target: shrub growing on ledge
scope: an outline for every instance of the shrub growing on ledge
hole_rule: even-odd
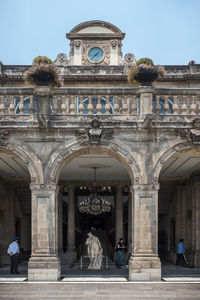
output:
[[[128,82],[133,85],[138,86],[136,85],[142,84],[143,86],[147,86],[152,85],[152,82],[156,80],[159,74],[163,78],[166,74],[164,67],[160,66],[155,66],[152,59],[146,58],[142,58],[137,61],[136,60],[136,65],[131,67],[128,73]]]
[[[49,85],[53,87],[60,87],[61,85],[61,80],[53,62],[48,58],[44,56],[38,56],[33,60],[33,64],[31,68],[30,69],[26,71],[24,78],[25,82],[35,85]]]

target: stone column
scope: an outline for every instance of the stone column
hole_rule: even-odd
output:
[[[60,261],[57,254],[58,250],[58,234],[57,230],[58,214],[58,190],[55,184],[44,186],[39,185],[35,184],[31,184],[30,186],[32,193],[32,252],[31,257],[28,264],[28,280],[35,281],[41,280],[48,281],[57,281],[60,277],[61,274]]]
[[[200,267],[200,175],[193,177],[194,182],[192,188],[192,231],[193,235],[192,236],[192,248],[194,255],[194,267]]]
[[[68,235],[67,239],[68,243],[66,256],[67,258],[67,262],[70,263],[74,263],[76,258],[75,247],[75,214],[74,195],[74,185],[70,185],[68,189]]]
[[[59,188],[58,201],[58,250],[59,256],[63,254],[63,205],[62,196],[63,188],[61,187]]]
[[[116,245],[121,237],[122,239],[123,237],[123,201],[122,186],[120,185],[119,184],[116,188]]]
[[[140,99],[140,110],[139,114],[142,115],[152,114],[152,104],[154,89],[154,87],[150,86],[141,86],[139,87]]]
[[[129,191],[128,198],[128,242],[127,240],[128,244],[129,246],[129,244],[132,239],[132,195]]]
[[[146,280],[161,280],[161,267],[160,260],[158,256],[158,193],[159,185],[136,185],[132,186],[133,204],[132,210],[133,210],[133,253],[130,260],[129,265],[129,281]]]

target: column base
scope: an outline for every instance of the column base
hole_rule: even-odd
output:
[[[54,256],[34,256],[30,258],[28,265],[28,280],[31,281],[57,281],[60,279],[61,275],[61,269],[60,260],[58,257]]]
[[[156,281],[161,280],[161,265],[159,257],[149,256],[132,256],[129,261],[129,281]]]

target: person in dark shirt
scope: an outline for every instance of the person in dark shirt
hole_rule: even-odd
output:
[[[117,264],[116,262],[117,267],[121,268],[122,264],[123,253],[123,249],[125,248],[123,241],[123,238],[120,238],[118,243],[117,246]]]

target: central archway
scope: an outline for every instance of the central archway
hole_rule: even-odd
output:
[[[131,197],[129,193],[130,187],[135,177],[132,166],[133,160],[129,154],[123,156],[117,152],[105,147],[85,147],[67,155],[66,158],[57,169],[57,175],[54,173],[59,186],[59,215],[58,220],[59,235],[58,233],[59,253],[60,257],[63,264],[67,264],[77,262],[80,257],[87,254],[84,246],[87,233],[91,231],[100,238],[104,252],[104,256],[108,256],[110,259],[114,259],[114,248],[120,237],[124,237],[126,244],[128,244],[132,238],[131,209]],[[94,168],[97,168],[96,181],[98,188],[98,192],[101,197],[110,202],[111,208],[110,213],[101,214],[96,216],[89,214],[84,214],[79,211],[80,202],[90,195],[92,186],[94,182],[94,178],[93,174]],[[125,254],[123,263],[127,262]]]

